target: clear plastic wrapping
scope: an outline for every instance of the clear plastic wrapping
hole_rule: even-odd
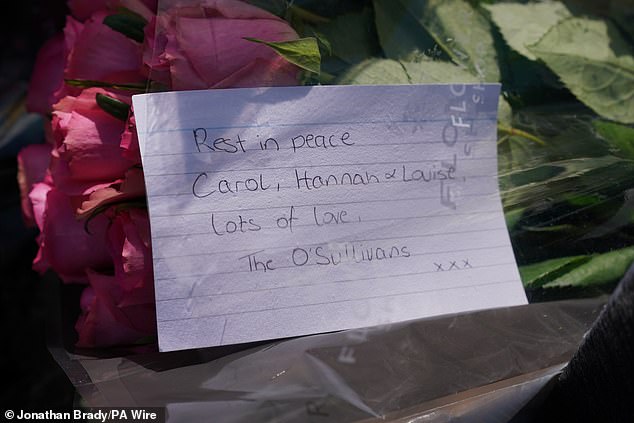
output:
[[[506,422],[526,407],[568,361],[602,309],[605,298],[535,304],[438,317],[398,324],[290,339],[276,342],[165,353],[145,353],[107,358],[98,357],[105,352],[92,351],[93,356],[70,353],[61,346],[51,348],[51,352],[74,384],[85,406],[166,406],[168,422],[200,421],[209,418],[224,422],[276,421],[387,421],[409,422],[480,421],[485,415],[488,422]]]

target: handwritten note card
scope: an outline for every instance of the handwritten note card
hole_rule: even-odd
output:
[[[147,188],[152,237],[159,343],[162,351],[239,343],[376,325],[447,313],[526,303],[503,217],[497,183],[496,122],[499,85],[331,86],[242,89],[158,93],[133,96]]]

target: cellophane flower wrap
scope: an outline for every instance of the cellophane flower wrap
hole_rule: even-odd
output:
[[[65,283],[85,284],[81,300],[81,314],[76,324],[79,347],[96,347],[138,344],[152,339],[156,332],[150,238],[142,169],[130,96],[148,91],[316,84],[384,84],[498,82],[502,84],[498,125],[499,181],[506,219],[521,274],[529,299],[572,297],[610,290],[634,258],[634,221],[632,215],[634,184],[634,34],[631,27],[634,9],[623,2],[502,2],[455,0],[119,0],[70,0],[65,29],[42,46],[33,72],[27,103],[29,110],[46,116],[46,143],[25,148],[19,156],[19,180],[25,222],[39,228],[39,252],[32,266],[38,271],[54,270]]]

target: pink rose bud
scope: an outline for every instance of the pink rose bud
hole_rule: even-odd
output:
[[[144,63],[148,68],[151,79],[158,81],[175,90],[238,87],[297,85],[299,69],[285,60],[267,46],[245,40],[244,36],[274,42],[297,39],[298,35],[285,21],[259,8],[237,0],[205,0],[196,7],[171,8],[145,28]]]
[[[53,153],[51,172],[57,188],[71,195],[87,195],[92,187],[98,184],[107,184],[124,177],[125,173],[135,162],[122,157],[121,139],[126,127],[126,122],[113,116],[105,111],[97,104],[96,95],[102,94],[124,103],[130,103],[129,95],[98,88],[85,89],[78,97],[66,97],[54,106],[53,119],[53,133],[57,148]]]
[[[139,83],[146,80],[141,73],[142,67],[142,48],[141,44],[112,29],[102,22],[110,14],[104,10],[94,14],[85,22],[82,30],[78,35],[69,55],[64,75],[68,79],[91,80],[112,83]]]
[[[78,319],[75,326],[79,338],[76,345],[83,348],[105,347],[136,344],[156,334],[156,326],[154,304],[128,305],[118,305],[117,297],[121,295],[115,277],[103,275],[89,270],[88,274],[90,286],[84,289],[80,302],[82,313]]]
[[[89,286],[82,295],[82,314],[75,325],[79,335],[78,347],[103,347],[115,345],[135,344],[147,337],[156,335],[156,328],[152,265],[148,216],[145,210],[131,209],[112,216],[112,223],[108,231],[108,248],[114,260],[114,276],[107,276],[88,270]]]

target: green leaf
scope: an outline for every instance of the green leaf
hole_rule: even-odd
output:
[[[381,84],[405,84],[438,83],[477,82],[477,78],[460,67],[447,62],[434,62],[428,61],[415,63],[398,61],[387,59],[370,59],[352,67],[340,77],[338,84],[362,84],[366,85]]]
[[[588,262],[591,258],[590,256],[582,255],[569,257],[557,258],[519,267],[519,270],[523,284],[528,288],[536,288],[554,280],[582,264]]]
[[[474,83],[478,82],[478,78],[464,69],[448,62],[432,61],[413,63],[409,62],[401,62],[412,83],[420,84],[421,83]]]
[[[584,18],[569,18],[560,22],[550,29],[536,44],[529,46],[529,50],[548,65],[561,79],[568,88],[583,102],[603,117],[625,123],[634,123],[634,60],[632,49],[622,37],[617,28],[609,22]]]
[[[100,93],[96,93],[96,101],[100,108],[109,114],[116,118],[125,122],[128,118],[130,110],[130,105],[115,98]]]
[[[402,64],[398,61],[387,59],[370,59],[350,68],[343,74],[340,77],[336,83],[342,85],[370,85],[393,84],[409,84],[411,82]]]
[[[65,79],[65,83],[71,86],[83,88],[96,87],[114,88],[114,89],[134,91],[145,92],[147,87],[147,83],[112,83],[100,81],[91,80],[69,79]]]
[[[340,15],[326,23],[321,24],[316,26],[316,31],[324,35],[330,43],[332,54],[343,60],[349,64],[354,64],[378,54],[379,50],[378,41],[374,32],[373,16],[371,10],[367,8],[357,13],[351,13]]]
[[[508,127],[512,127],[513,115],[511,107],[504,97],[500,96],[498,104],[498,123]]]
[[[320,47],[320,51],[324,50],[327,56],[328,55],[332,55],[333,53],[333,49],[331,44],[329,40],[322,34],[312,29],[311,34],[312,36],[316,38]]]
[[[594,120],[593,125],[597,132],[610,146],[612,154],[629,159],[634,160],[634,129],[620,124],[599,120]]]
[[[432,37],[425,31],[414,17],[397,1],[373,0],[375,15],[375,22],[380,43],[387,58],[398,60],[413,61],[418,61],[428,57],[436,57],[441,51]]]
[[[521,54],[533,61],[538,58],[528,50],[527,46],[536,43],[550,28],[563,19],[571,16],[570,12],[562,2],[548,1],[524,4],[516,3],[500,3],[482,6],[491,13],[491,17],[500,30],[508,45]]]
[[[321,58],[317,41],[314,37],[310,37],[281,42],[268,42],[254,38],[246,37],[244,38],[249,41],[266,45],[270,47],[285,59],[303,69],[316,74],[320,74],[320,64]]]
[[[589,193],[598,193],[603,192],[606,197],[612,196],[617,192],[622,191],[632,184],[631,179],[628,175],[634,174],[634,164],[613,156],[594,158],[582,158],[549,163],[500,174],[501,193],[505,208],[511,210],[516,208],[533,207],[543,208],[547,204],[564,200],[573,193],[585,195]],[[555,222],[542,222],[544,226]]]
[[[568,287],[572,286],[579,287],[594,285],[601,285],[616,281],[622,277],[634,260],[634,246],[625,248],[598,255],[593,256],[590,260],[566,273],[543,285],[544,288],[564,287]]]
[[[512,231],[518,224],[521,219],[522,216],[525,211],[525,209],[514,209],[516,210],[505,211],[504,215],[506,224],[509,231]]]
[[[119,13],[107,16],[104,18],[103,23],[107,26],[131,39],[140,43],[144,41],[144,28],[147,23],[144,18],[132,12],[127,11],[123,13]]]
[[[429,34],[435,41],[455,62],[464,66],[481,81],[496,82],[500,80],[500,74],[494,42],[489,21],[465,0],[398,0]]]

